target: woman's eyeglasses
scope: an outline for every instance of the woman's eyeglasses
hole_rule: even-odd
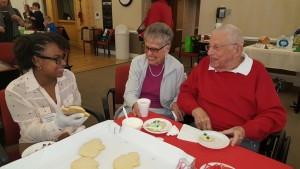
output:
[[[59,64],[64,60],[65,62],[68,56],[67,54],[63,54],[63,56],[54,57],[50,57],[41,55],[35,55],[38,57],[44,59],[53,60],[57,63],[55,64]]]
[[[235,43],[233,44],[219,45],[212,45],[214,46],[206,45],[205,48],[206,52],[207,51],[211,48],[214,50],[219,51],[217,50],[221,50],[219,49],[225,46],[236,45],[238,44]]]
[[[168,45],[170,44],[167,44],[159,48],[149,48],[148,46],[144,45],[142,45],[143,48],[146,54],[149,50],[154,54],[158,53],[161,49],[162,49]]]

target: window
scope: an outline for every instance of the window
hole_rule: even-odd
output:
[[[61,20],[75,20],[74,9],[74,1],[72,0],[55,0],[57,1],[58,15],[58,19]]]

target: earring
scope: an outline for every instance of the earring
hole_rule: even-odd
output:
[[[36,65],[38,70],[41,70],[42,69],[40,65]]]

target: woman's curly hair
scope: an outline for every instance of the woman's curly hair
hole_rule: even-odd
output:
[[[27,70],[31,68],[35,68],[36,67],[34,63],[33,62],[33,57],[36,56],[41,55],[41,54],[45,49],[46,44],[54,43],[63,51],[70,50],[70,45],[69,43],[64,37],[57,33],[37,33],[35,34],[34,34],[22,36],[15,42],[13,49],[19,68],[23,70]]]

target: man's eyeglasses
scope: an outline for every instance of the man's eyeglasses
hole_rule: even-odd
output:
[[[59,64],[64,60],[65,62],[68,56],[67,54],[63,54],[63,56],[54,57],[50,57],[41,55],[35,55],[38,57],[44,59],[53,60],[57,63],[55,64]]]
[[[158,53],[159,51],[168,45],[170,44],[167,44],[159,48],[149,48],[148,46],[144,45],[142,46],[145,52],[145,53],[149,51],[149,50],[154,54]]]
[[[206,52],[207,51],[211,48],[214,50],[218,51],[219,49],[225,46],[236,45],[238,44],[235,43],[233,44],[219,45],[212,45],[214,46],[206,45],[205,48]]]

